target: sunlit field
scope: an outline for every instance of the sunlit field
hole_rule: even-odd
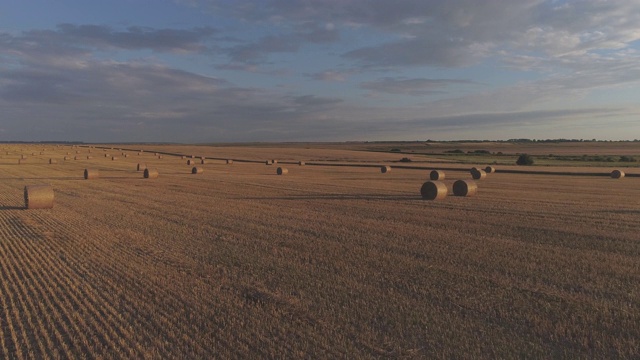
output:
[[[476,197],[460,197],[450,194],[453,181],[470,178],[468,162],[431,154],[390,151],[401,144],[368,149],[364,144],[301,144],[237,146],[122,145],[107,147],[0,144],[0,358],[435,358],[637,358],[640,351],[640,167],[625,167],[626,178],[613,179],[607,174],[620,166],[535,166],[495,165],[498,171],[479,181]],[[580,148],[510,149],[506,153],[639,155],[639,148],[591,148],[589,143]],[[24,186],[49,183],[56,193],[53,209],[25,210]],[[422,199],[419,191],[432,169],[444,168],[449,196],[436,202]],[[137,164],[159,171],[157,179],[145,179]],[[509,173],[500,170],[545,170],[548,174]],[[99,177],[85,181],[84,169],[98,170]],[[478,157],[477,167],[489,165],[488,158]],[[288,168],[288,174],[276,175],[277,167]],[[382,174],[380,165],[390,165],[392,171]],[[202,167],[202,174],[192,174],[193,166]]]

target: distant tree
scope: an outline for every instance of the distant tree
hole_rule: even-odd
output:
[[[534,164],[534,160],[533,159],[530,155],[526,154],[521,154],[518,158],[516,162],[517,165],[532,165]]]
[[[624,155],[620,157],[619,161],[622,162],[635,162],[636,160],[635,158],[631,156]]]

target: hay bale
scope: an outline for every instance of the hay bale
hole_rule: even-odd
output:
[[[137,166],[136,170],[139,171],[145,170],[147,168],[146,165],[147,164],[138,163]]]
[[[107,153],[105,153],[104,156],[106,158],[108,158],[110,155]]]
[[[85,180],[89,180],[98,179],[99,177],[99,173],[97,169],[85,169],[84,172],[84,178]]]
[[[158,155],[157,158],[159,159],[163,159],[163,156],[162,155]]]
[[[93,157],[89,155],[85,157],[87,158],[85,159],[89,160],[93,158]]]
[[[200,160],[206,160],[206,157],[202,156],[201,155]]]
[[[203,173],[203,168],[201,167],[193,167],[192,170],[192,174],[199,174]]]
[[[495,173],[496,170],[495,167],[491,166],[486,166],[485,169],[484,169],[487,174]]]
[[[272,160],[266,160],[266,165],[272,165],[273,164]]]
[[[380,170],[383,174],[391,171],[391,166],[385,165],[386,166],[381,166]]]
[[[153,179],[157,178],[159,175],[157,170],[155,169],[151,169],[145,168],[144,173],[144,178]]]
[[[67,161],[71,159],[70,158],[69,156],[64,156],[63,160]]]
[[[426,181],[422,186],[420,190],[421,195],[423,199],[432,200],[439,200],[444,199],[447,195],[448,191],[447,187],[444,182],[438,181]]]
[[[473,167],[470,172],[474,180],[482,180],[486,178],[486,174],[485,170],[480,169]]]
[[[80,150],[76,150],[76,154],[80,154]]]
[[[27,159],[18,159],[18,164],[22,164],[26,163]]]
[[[187,161],[187,165],[196,165],[196,164],[195,160],[192,159],[188,159]]]
[[[445,178],[445,174],[443,171],[437,170],[432,170],[430,173],[430,180],[444,180]]]
[[[129,155],[128,154],[124,154],[124,157],[127,158],[128,158]]]
[[[57,160],[52,158],[49,159],[49,164],[57,164]]]
[[[623,171],[619,170],[613,170],[611,173],[611,178],[618,179],[624,178],[625,177],[625,173]]]
[[[74,160],[80,160],[80,156],[74,156]]]
[[[110,159],[113,161],[118,160],[118,157],[114,156]]]
[[[48,209],[53,208],[54,202],[54,193],[53,188],[49,185],[27,185],[24,189],[24,194],[25,208],[30,209]]]
[[[22,154],[24,155],[21,155],[21,159],[27,159],[26,155]]]
[[[299,161],[298,164],[300,166],[305,166],[305,162],[303,161]]]
[[[233,164],[233,160],[231,159],[227,159],[226,162],[226,164],[231,165],[229,164]]]
[[[200,162],[202,164],[206,164],[206,160],[205,159],[201,159]]]
[[[278,167],[277,170],[277,175],[283,175],[288,173],[288,169],[287,169],[283,167]]]
[[[186,156],[182,155],[184,156],[181,156],[181,159],[184,159],[182,160],[186,159]]]
[[[453,185],[453,191],[454,195],[459,196],[469,197],[475,195],[477,191],[477,184],[472,180],[457,180]]]
[[[272,161],[272,164],[277,164],[278,162],[279,161],[274,159],[270,161]]]

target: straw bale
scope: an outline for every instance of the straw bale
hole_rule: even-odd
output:
[[[457,180],[453,185],[453,191],[454,195],[458,196],[469,197],[474,196],[477,192],[477,184],[472,180]]]
[[[430,180],[444,180],[445,178],[445,174],[443,171],[437,170],[432,170],[430,173]]]
[[[84,172],[84,179],[89,180],[98,179],[99,177],[99,171],[96,169],[85,169]]]
[[[278,167],[277,170],[277,175],[281,175],[288,174],[288,169],[287,169],[283,167]]]
[[[49,185],[28,185],[24,187],[24,194],[25,208],[30,209],[48,209],[53,208],[54,202],[54,193],[53,188]]]
[[[158,177],[159,175],[157,170],[155,169],[151,169],[145,168],[144,173],[144,178],[154,179]]]
[[[423,199],[432,200],[439,200],[444,199],[447,195],[448,190],[446,185],[441,181],[428,181],[422,184],[420,191],[421,195]]]

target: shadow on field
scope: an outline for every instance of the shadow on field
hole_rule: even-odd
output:
[[[603,213],[622,214],[640,214],[640,210],[633,210],[623,209],[620,209],[616,210],[607,210],[599,211]]]
[[[23,210],[26,208],[23,206],[0,206],[0,211],[5,210]]]
[[[270,197],[242,197],[236,199],[245,200],[286,200],[290,201],[303,200],[365,200],[388,201],[405,201],[409,200],[424,201],[419,195],[391,195],[369,194],[328,194],[326,195],[306,195],[292,196]]]

